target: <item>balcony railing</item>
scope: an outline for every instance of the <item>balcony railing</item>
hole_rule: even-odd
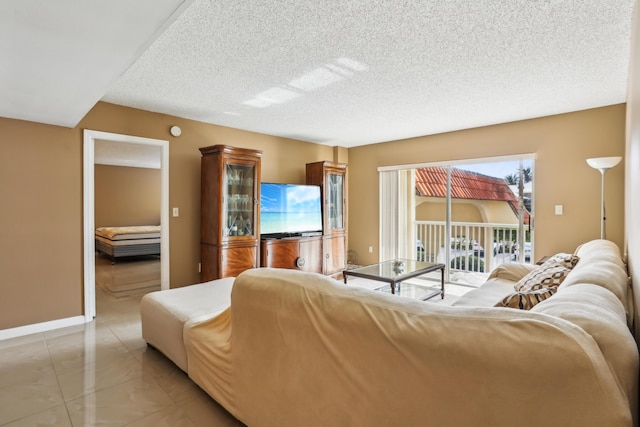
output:
[[[515,262],[531,263],[531,244],[527,242],[524,246],[524,254],[520,255],[518,240],[518,226],[513,224],[481,223],[451,222],[451,241],[446,243],[446,223],[437,221],[414,221],[416,241],[416,259],[447,264],[449,265],[451,271],[488,273],[500,264]]]

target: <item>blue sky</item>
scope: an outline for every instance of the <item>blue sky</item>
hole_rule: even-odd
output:
[[[295,212],[320,212],[320,194],[319,187],[315,186],[297,186],[289,185],[285,186],[276,184],[262,183],[261,190],[261,212],[280,212],[284,211]],[[286,193],[286,198],[284,199]]]
[[[458,165],[453,167],[464,170],[471,171],[494,177],[503,178],[508,175],[516,173],[519,167],[519,161],[508,161],[504,162],[485,163]],[[523,161],[524,167],[532,167],[532,160],[527,159]]]

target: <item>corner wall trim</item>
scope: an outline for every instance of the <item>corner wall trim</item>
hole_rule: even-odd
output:
[[[0,330],[0,341],[2,340],[24,336],[36,333],[46,332],[52,330],[65,327],[78,325],[86,323],[84,316],[77,316],[73,317],[65,318],[45,322],[17,327],[8,329]]]

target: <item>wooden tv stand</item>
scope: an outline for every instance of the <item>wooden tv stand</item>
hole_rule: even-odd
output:
[[[275,239],[261,239],[261,267],[283,268],[311,272],[322,273],[323,266],[322,253],[322,235],[317,236],[303,237],[290,237]]]

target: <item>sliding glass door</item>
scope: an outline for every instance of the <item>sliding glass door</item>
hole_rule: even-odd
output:
[[[386,259],[402,256],[432,262],[445,263],[447,281],[472,285],[484,282],[488,273],[500,264],[514,262],[530,263],[532,259],[533,191],[533,156],[524,156],[507,160],[473,161],[463,163],[430,165],[408,169],[381,171],[381,258]],[[403,199],[399,196],[411,193],[411,197]]]

